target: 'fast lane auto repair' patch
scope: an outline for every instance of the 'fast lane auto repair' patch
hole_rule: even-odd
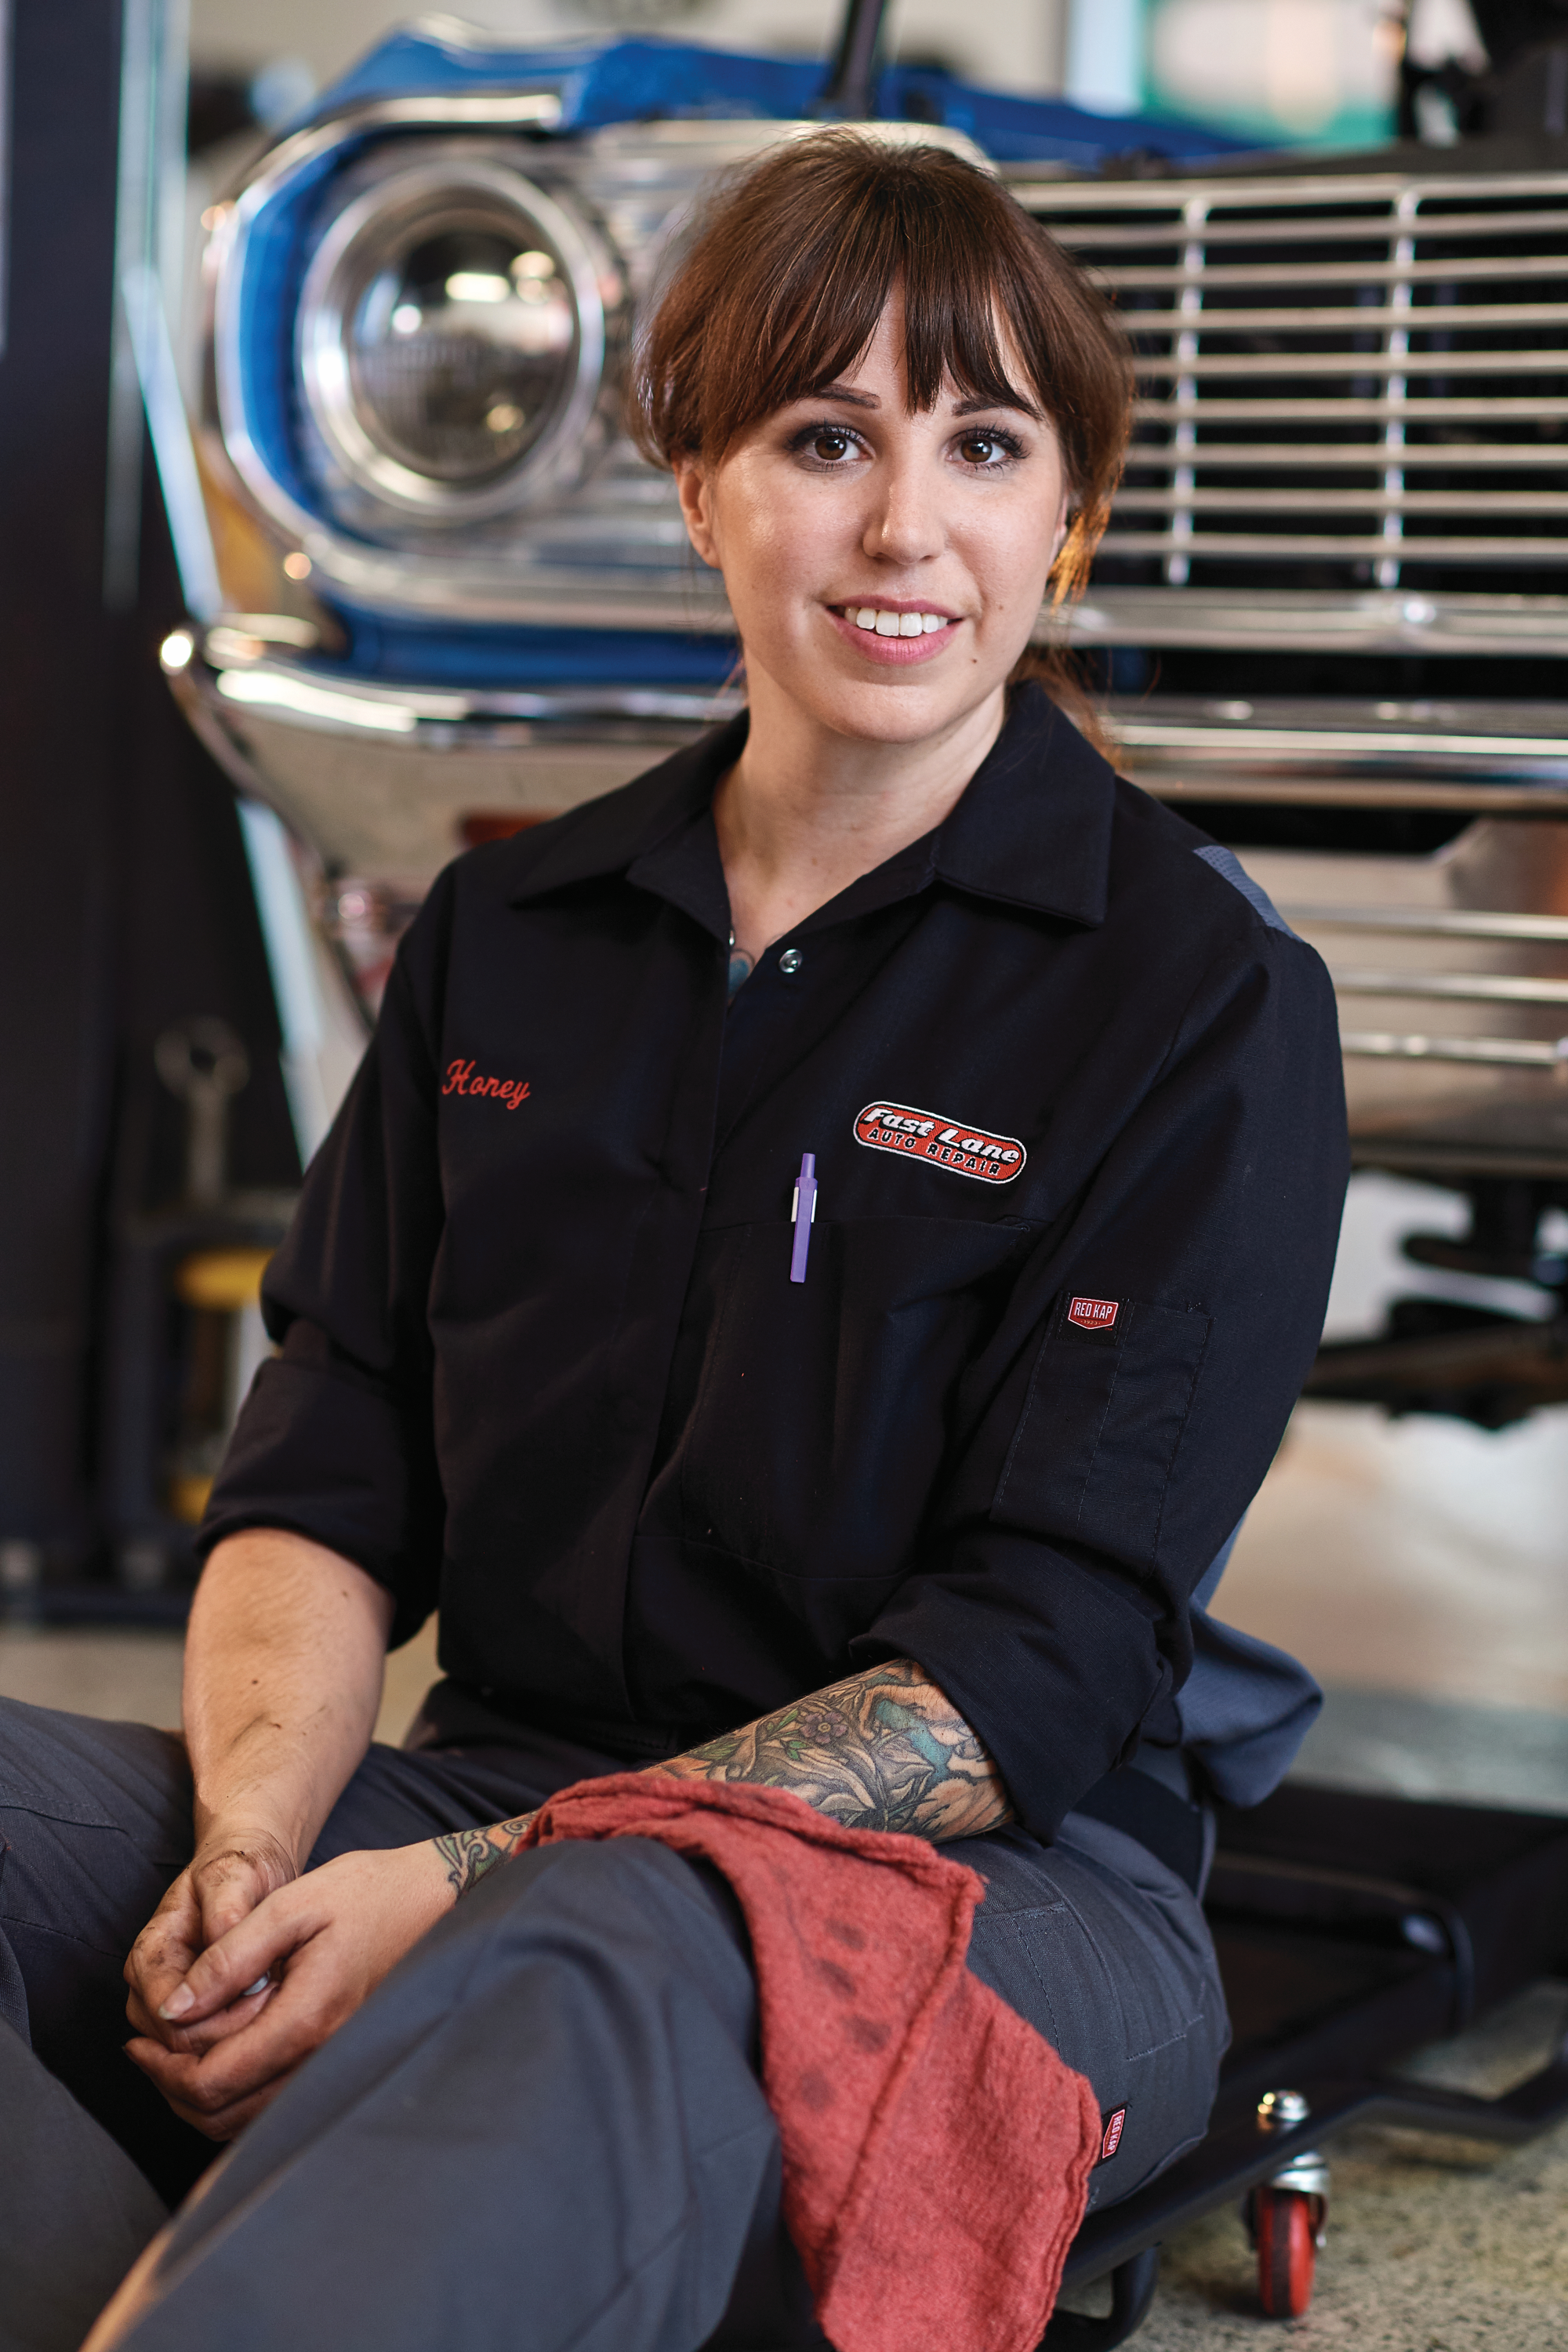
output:
[[[1019,1139],[952,1122],[935,1114],[876,1098],[857,1116],[854,1126],[855,1139],[864,1147],[904,1154],[988,1184],[1010,1183],[1021,1171],[1028,1155]]]

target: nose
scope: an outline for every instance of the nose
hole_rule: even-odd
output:
[[[903,565],[918,563],[942,553],[947,541],[941,509],[941,481],[927,452],[913,449],[890,456],[872,470],[870,508],[862,543],[865,553],[884,562]]]

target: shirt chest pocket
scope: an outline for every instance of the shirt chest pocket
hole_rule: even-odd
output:
[[[1212,1324],[1207,1314],[1134,1300],[1117,1302],[1113,1328],[1083,1330],[1068,1321],[1069,1301],[1064,1298],[1054,1310],[1035,1364],[1024,1409],[993,1499],[992,1517],[1001,1524],[1085,1543],[1144,1570],[1154,1565],[1168,1482],[1191,1409]]]
[[[1029,1229],[983,1219],[899,1218],[816,1221],[804,1283],[789,1280],[793,1232],[784,1222],[709,1231],[688,1297],[688,1326],[701,1360],[695,1404],[682,1431],[672,1423],[670,1470],[679,1473],[682,1534],[797,1577],[885,1579],[909,1568],[949,1451],[953,1395],[964,1369],[1005,1313],[1017,1260],[1029,1245]]]

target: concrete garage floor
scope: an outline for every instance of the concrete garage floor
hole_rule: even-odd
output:
[[[1568,1408],[1494,1435],[1444,1419],[1390,1423],[1370,1410],[1309,1405],[1300,1410],[1237,1547],[1217,1613],[1298,1654],[1327,1685],[1327,1706],[1300,1758],[1300,1777],[1405,1795],[1568,1812]],[[1256,2310],[1250,2255],[1237,2215],[1223,2210],[1168,2242],[1156,2307],[1134,2342],[1143,2352],[1258,2352],[1287,2341],[1379,2352],[1563,2352],[1568,2346],[1568,2126],[1536,2145],[1510,2151],[1406,2131],[1363,2131],[1332,2145],[1333,2205],[1313,2308],[1300,2322],[1268,2322]],[[0,1693],[105,1716],[177,1723],[180,1639],[173,1634],[48,1630],[0,1626]],[[1389,1254],[1388,1234],[1402,1224],[1447,1223],[1443,1198],[1373,1178],[1356,1181],[1329,1331],[1370,1328],[1391,1292],[1424,1285]],[[1535,2070],[1568,2023],[1568,1986],[1539,1988],[1457,2042],[1423,2053],[1411,2071],[1491,2094]],[[435,1671],[430,1629],[392,1659],[378,1735],[397,1740]]]
[[[1568,2340],[1568,2126],[1533,2144],[1500,2154],[1492,2146],[1403,2129],[1349,2132],[1328,2148],[1331,2178],[1328,2242],[1319,2258],[1314,2304],[1303,2319],[1281,2323],[1260,2316],[1256,2301],[1254,2261],[1237,2213],[1219,2210],[1166,2243],[1156,2306],[1133,2342],[1141,2352],[1265,2352],[1268,2346],[1354,2347],[1356,2352],[1560,2352]],[[1496,2096],[1541,2066],[1568,2030],[1568,1986],[1537,1987],[1464,2037],[1423,2053],[1402,2072],[1450,2086]]]

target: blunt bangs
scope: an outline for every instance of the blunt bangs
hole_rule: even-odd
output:
[[[949,377],[963,398],[1025,410],[1051,422],[1061,446],[1069,489],[1072,526],[1051,576],[1057,602],[1082,589],[1121,468],[1131,417],[1131,373],[1127,343],[1109,302],[1048,235],[988,173],[942,146],[893,144],[872,132],[839,127],[785,142],[719,192],[665,290],[636,357],[631,391],[631,429],[645,456],[667,465],[686,457],[717,463],[752,426],[849,373],[868,345],[894,290],[901,289],[910,411],[931,410]]]

